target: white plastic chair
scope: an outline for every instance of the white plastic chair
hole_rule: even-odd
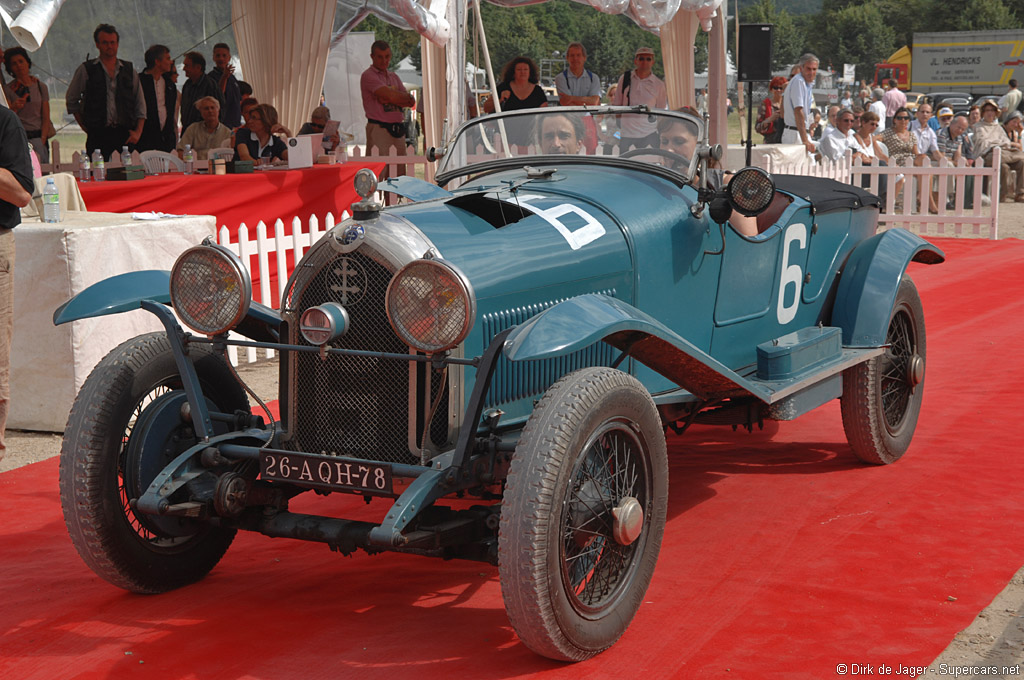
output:
[[[229,161],[233,159],[235,152],[235,150],[231,148],[215,148],[208,150],[207,155],[208,159],[212,161],[218,159],[222,159]]]
[[[175,155],[167,152],[156,150],[148,150],[140,153],[140,158],[148,174],[163,173],[169,172],[173,169],[179,171],[184,172],[185,168],[184,162]]]

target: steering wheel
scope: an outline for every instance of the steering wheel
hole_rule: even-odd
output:
[[[618,155],[621,158],[631,158],[636,156],[649,155],[661,156],[669,160],[672,164],[672,169],[684,169],[690,167],[690,159],[680,154],[664,149],[652,147],[647,147],[643,148],[634,148]]]

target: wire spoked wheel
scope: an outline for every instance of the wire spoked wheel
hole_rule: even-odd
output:
[[[899,459],[908,449],[916,427],[922,401],[925,375],[926,337],[922,304],[917,289],[909,277],[903,276],[892,310],[886,337],[886,349],[882,355],[846,370],[843,375],[842,418],[847,438],[856,455],[866,462],[877,464],[889,464]]]
[[[647,506],[651,494],[649,472],[642,450],[642,444],[626,422],[615,419],[605,423],[586,446],[572,474],[563,511],[562,577],[575,608],[584,616],[596,613],[613,603],[623,590],[631,570],[635,568],[636,540],[643,525],[643,508]]]
[[[235,532],[175,516],[148,516],[132,507],[131,501],[138,498],[167,463],[198,440],[188,421],[181,416],[185,397],[169,340],[160,332],[131,339],[110,352],[91,372],[72,407],[61,450],[60,489],[65,522],[75,548],[86,564],[104,579],[129,591],[147,593],[163,592],[202,579],[218,562],[233,540]],[[205,346],[195,346],[189,351],[210,410],[228,413],[249,408],[247,398],[222,357]]]
[[[537,653],[559,660],[583,660],[609,647],[623,634],[638,608],[652,576],[664,529],[667,499],[667,455],[660,419],[650,396],[634,377],[609,368],[590,368],[571,373],[550,388],[535,409],[522,433],[511,463],[503,501],[499,534],[499,570],[507,614],[521,641]]]

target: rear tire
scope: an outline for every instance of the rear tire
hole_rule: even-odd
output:
[[[649,394],[635,378],[610,368],[589,368],[570,374],[551,387],[530,416],[512,459],[503,500],[499,534],[499,573],[507,614],[522,643],[537,653],[557,660],[580,661],[607,649],[623,634],[640,605],[654,571],[666,519],[668,477],[666,447],[659,415]]]
[[[182,387],[169,342],[164,333],[155,333],[131,339],[110,352],[91,372],[72,407],[61,450],[59,483],[64,518],[73,543],[83,560],[97,574],[114,585],[138,593],[164,592],[201,579],[218,563],[234,538],[235,532],[194,523],[170,535],[129,506],[129,501],[147,486],[151,479],[137,479],[133,485],[131,470],[154,467],[140,465],[141,460],[129,460],[133,432],[137,423],[145,422],[146,409],[163,396]],[[222,357],[204,345],[191,345],[190,352],[206,399],[222,412],[248,409],[247,397]],[[178,439],[157,451],[140,451],[137,457],[167,456],[167,449],[182,451],[197,440],[185,422],[173,432]]]
[[[912,280],[904,275],[891,312],[886,339],[887,347],[884,354],[846,370],[843,376],[843,391],[841,409],[844,428],[850,446],[861,460],[874,464],[890,464],[899,459],[908,449],[915,431],[923,396],[925,371],[926,339],[923,309],[917,289]]]

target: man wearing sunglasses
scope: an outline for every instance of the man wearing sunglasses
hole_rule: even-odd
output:
[[[783,96],[784,128],[782,143],[802,143],[810,154],[815,152],[815,145],[808,130],[810,118],[809,114],[813,105],[812,88],[815,82],[819,61],[813,54],[807,53],[799,59],[799,72],[790,79]]]
[[[859,152],[853,142],[852,129],[854,122],[854,113],[848,109],[844,109],[836,114],[836,124],[827,136],[822,137],[818,148],[823,158],[827,158],[833,161],[838,161],[843,157],[847,149],[854,149],[853,158],[860,157],[863,163],[870,164],[871,160]]]
[[[645,105],[651,108],[667,109],[667,90],[664,82],[653,74],[654,50],[649,47],[641,47],[636,50],[634,61],[635,69],[626,72],[619,78],[616,89],[611,101],[612,105],[623,105],[632,106]],[[621,138],[619,144],[620,153],[632,147],[657,147],[659,140],[656,122],[650,121],[646,115],[622,115],[620,122]]]

